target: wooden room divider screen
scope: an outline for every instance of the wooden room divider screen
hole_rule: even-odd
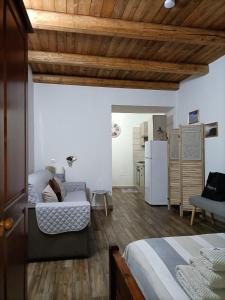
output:
[[[169,134],[168,149],[168,161],[169,165],[168,166],[169,182],[168,189],[169,187],[168,194],[168,208],[170,209],[171,204],[172,205],[180,205],[181,201],[180,176],[180,129],[172,129]]]
[[[171,130],[169,137],[169,154],[168,152],[169,160],[169,209],[171,205],[180,205],[180,215],[183,216],[183,211],[191,211],[192,207],[189,203],[189,197],[196,195],[201,195],[202,191],[204,187],[205,177],[204,148],[204,125],[200,124],[201,125],[192,125],[182,126],[178,129]]]
[[[182,217],[184,211],[191,211],[192,207],[189,203],[189,197],[196,195],[201,195],[204,187],[205,175],[204,150],[204,125],[199,125],[181,126],[181,158],[180,162],[181,184],[181,200],[180,213]]]

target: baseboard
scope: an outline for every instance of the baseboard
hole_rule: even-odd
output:
[[[128,188],[126,189],[133,188],[138,188],[135,186],[112,186],[113,189],[125,189]]]

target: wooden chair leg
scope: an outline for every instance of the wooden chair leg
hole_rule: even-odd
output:
[[[108,216],[108,209],[107,196],[108,195],[104,194],[104,199],[105,211],[105,215]]]
[[[214,226],[215,223],[214,214],[212,213],[210,213],[211,221]]]
[[[96,194],[92,193],[91,196],[90,200],[91,210],[93,209],[93,202],[95,195]]]
[[[195,205],[192,209],[191,221],[190,225],[192,226],[193,225],[196,212],[196,208]]]
[[[94,193],[92,193],[91,198],[91,202],[90,200],[91,204],[92,204],[94,197]]]
[[[181,204],[180,206],[180,217],[184,218],[183,217],[183,208]]]

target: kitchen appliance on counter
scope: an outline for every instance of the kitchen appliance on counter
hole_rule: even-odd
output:
[[[167,147],[167,141],[149,141],[145,143],[145,201],[151,205],[167,205],[168,203],[168,162],[167,154],[168,156]]]

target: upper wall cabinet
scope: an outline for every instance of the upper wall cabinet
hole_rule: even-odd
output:
[[[144,122],[142,122],[140,126],[141,136],[143,138],[148,137],[148,122],[146,121]]]
[[[148,124],[148,140],[167,140],[167,134],[166,130],[167,126],[167,116],[165,115],[153,115],[149,121]]]
[[[153,140],[166,140],[167,138],[166,128],[167,126],[167,116],[165,115],[153,115]]]

